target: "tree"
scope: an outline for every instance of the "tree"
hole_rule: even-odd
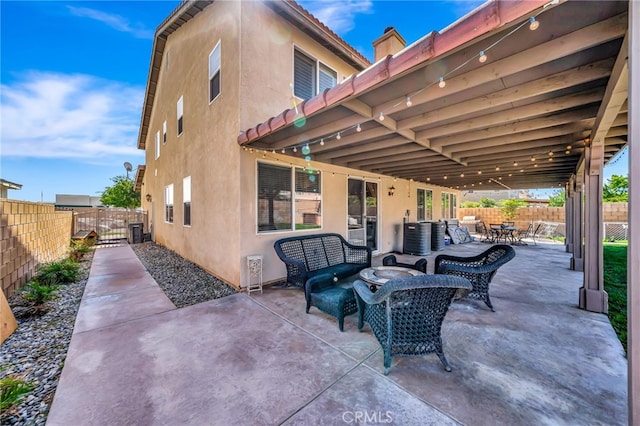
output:
[[[519,199],[508,199],[503,201],[502,205],[501,212],[506,221],[512,221],[516,218],[517,214],[517,210],[518,208],[527,204],[526,201]]]
[[[628,175],[624,176],[616,175],[612,175],[608,182],[604,184],[603,189],[603,202],[628,202]]]
[[[556,191],[552,194],[549,197],[549,207],[563,207],[565,203],[565,191],[563,188],[562,190]]]
[[[485,197],[481,199],[480,200],[480,207],[485,208],[489,208],[496,207],[497,203],[496,201],[490,198]]]
[[[110,179],[114,183],[111,187],[106,187],[101,196],[101,201],[104,205],[109,206],[127,208],[135,208],[140,207],[140,192],[135,191],[134,186],[134,182],[125,176],[117,176]]]
[[[479,202],[471,201],[463,201],[461,204],[461,208],[478,208],[480,207],[480,203]]]

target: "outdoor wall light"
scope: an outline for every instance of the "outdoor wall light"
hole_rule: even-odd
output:
[[[389,196],[393,196],[395,192],[395,188],[396,187],[392,186],[388,188],[388,194]]]
[[[146,197],[145,197],[147,201],[147,202],[151,202],[152,198],[151,194],[146,194]]]

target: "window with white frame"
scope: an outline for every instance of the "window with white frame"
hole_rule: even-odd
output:
[[[173,199],[174,193],[174,188],[173,184],[169,184],[171,185],[165,186],[165,197],[164,201],[165,209],[165,222],[173,223],[173,215],[174,197]]]
[[[433,202],[433,195],[431,190],[417,188],[417,221],[433,220],[433,216],[432,212],[433,212],[432,206]]]
[[[160,155],[160,132],[158,131],[155,136],[155,159],[158,159]]]
[[[183,222],[184,226],[191,226],[191,178],[190,176],[183,179]]]
[[[321,182],[321,175],[319,171],[310,171],[302,168],[290,167],[258,162],[258,190],[257,194],[258,202],[258,215],[257,220],[258,232],[286,231],[321,228],[322,211]]]
[[[296,49],[294,52],[294,94],[299,98],[307,100],[328,88],[334,87],[337,83],[337,72],[333,70],[326,65],[312,58]]]
[[[441,217],[445,219],[456,218],[457,214],[457,198],[456,194],[443,192],[441,196]]]
[[[181,96],[177,102],[177,135],[180,136],[183,132],[183,96]]]
[[[162,139],[163,137],[163,144],[166,144],[167,140],[167,124],[166,119],[163,123],[162,129],[163,134]]]
[[[209,101],[211,104],[220,93],[220,78],[221,60],[220,51],[221,47],[220,40],[212,51],[209,56]]]
[[[441,197],[441,218],[445,219],[449,218],[449,210],[450,194],[445,192],[442,192]]]

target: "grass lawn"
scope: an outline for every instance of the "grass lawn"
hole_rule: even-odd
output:
[[[612,325],[616,332],[626,352],[627,349],[627,245],[604,243],[604,280],[605,290],[608,294],[609,304],[609,311],[608,315]]]

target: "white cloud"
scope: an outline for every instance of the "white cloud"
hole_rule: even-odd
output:
[[[111,14],[94,9],[82,7],[67,6],[68,10],[75,16],[89,18],[101,22],[118,31],[129,33],[131,33],[134,37],[144,39],[153,39],[154,33],[152,30],[147,29],[141,24],[132,25],[127,19],[119,15]]]
[[[337,33],[342,35],[349,32],[355,25],[354,21],[357,14],[368,14],[373,12],[373,2],[370,0],[325,0],[321,1],[300,1],[299,3],[319,20]]]
[[[108,161],[121,155],[140,156],[141,152],[136,148],[141,105],[144,93],[143,89],[86,75],[39,72],[26,72],[21,79],[10,84],[0,86],[1,92],[0,114],[2,118],[1,136],[3,157],[46,158],[78,159],[84,162]]]

